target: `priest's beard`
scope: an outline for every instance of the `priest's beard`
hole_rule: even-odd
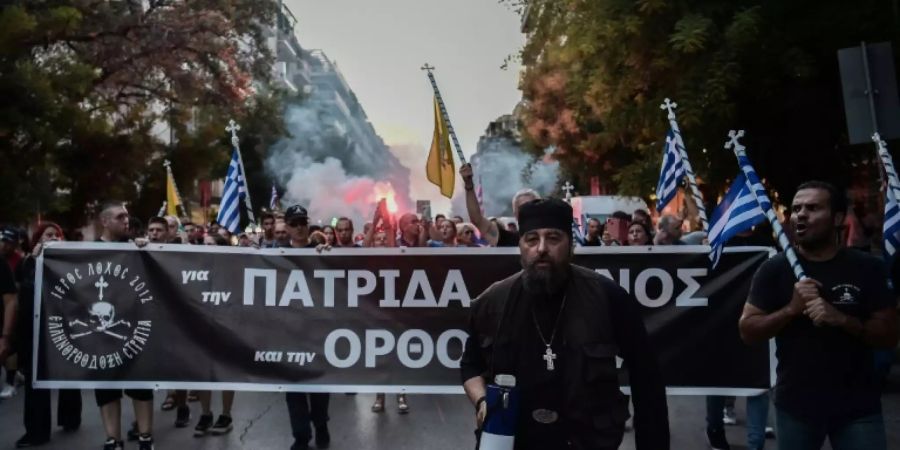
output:
[[[547,258],[540,258],[534,261],[528,262],[523,256],[521,263],[524,270],[523,275],[524,288],[529,292],[535,294],[542,294],[548,297],[558,294],[565,288],[568,281],[569,269],[569,259],[567,258],[562,261],[552,261]],[[550,262],[549,267],[535,267],[540,262]]]

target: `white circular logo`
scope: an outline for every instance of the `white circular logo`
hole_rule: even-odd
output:
[[[141,276],[130,273],[127,267],[107,261],[76,266],[56,282],[51,283],[49,294],[44,296],[50,342],[66,360],[80,367],[95,370],[109,370],[125,365],[139,356],[149,341],[153,322],[147,317],[140,317],[146,303],[153,301],[153,297],[146,283]]]

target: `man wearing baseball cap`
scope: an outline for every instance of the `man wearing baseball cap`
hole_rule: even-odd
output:
[[[311,436],[311,422],[315,429],[315,443],[318,448],[327,448],[330,444],[330,435],[327,425],[330,394],[326,393],[287,392],[286,399],[292,433],[295,441],[290,450],[308,449]],[[284,221],[291,248],[316,248],[316,244],[309,240],[309,219],[306,207],[296,204],[286,208]]]

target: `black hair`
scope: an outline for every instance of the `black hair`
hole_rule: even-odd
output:
[[[837,188],[832,184],[827,182],[816,180],[812,180],[803,183],[798,186],[797,191],[808,189],[817,189],[826,191],[829,195],[829,203],[832,213],[846,213],[848,206],[848,202],[845,193]]]
[[[648,211],[638,208],[640,209],[636,209],[633,213],[633,215],[640,215],[645,217],[649,219],[651,217]]]
[[[129,214],[129,230],[138,235],[143,234],[144,230],[143,222],[137,217]]]
[[[342,221],[347,221],[349,224],[352,231],[354,229],[354,225],[352,220],[350,218],[346,217],[339,217],[336,222],[336,224],[341,222]]]
[[[640,226],[643,230],[648,240],[648,245],[652,245],[653,241],[653,235],[649,225],[642,221],[633,221],[628,224],[628,226],[626,230],[630,230],[631,227],[635,225]],[[622,245],[627,245],[627,235],[626,238],[626,242]]]
[[[260,216],[260,224],[267,219],[270,219],[275,220],[275,216],[273,213],[269,212],[263,212]]]
[[[156,224],[160,224],[167,229],[168,225],[168,223],[163,217],[155,216],[149,219],[147,223],[149,229],[149,225],[156,223]]]
[[[115,200],[107,200],[101,203],[99,211],[101,215],[112,208],[125,207],[125,203],[123,201]]]
[[[631,215],[630,215],[623,211],[616,211],[612,213],[611,217],[623,220],[627,222],[631,220]]]
[[[207,236],[209,236],[212,238],[217,246],[230,246],[230,244],[229,240],[222,236],[218,234],[211,234]]]

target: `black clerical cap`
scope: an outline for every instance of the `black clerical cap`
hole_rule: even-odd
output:
[[[547,198],[543,199],[535,199],[520,206],[518,210],[519,234],[523,236],[530,231],[546,228],[558,229],[567,235],[572,238],[573,209],[568,203],[556,198]]]

